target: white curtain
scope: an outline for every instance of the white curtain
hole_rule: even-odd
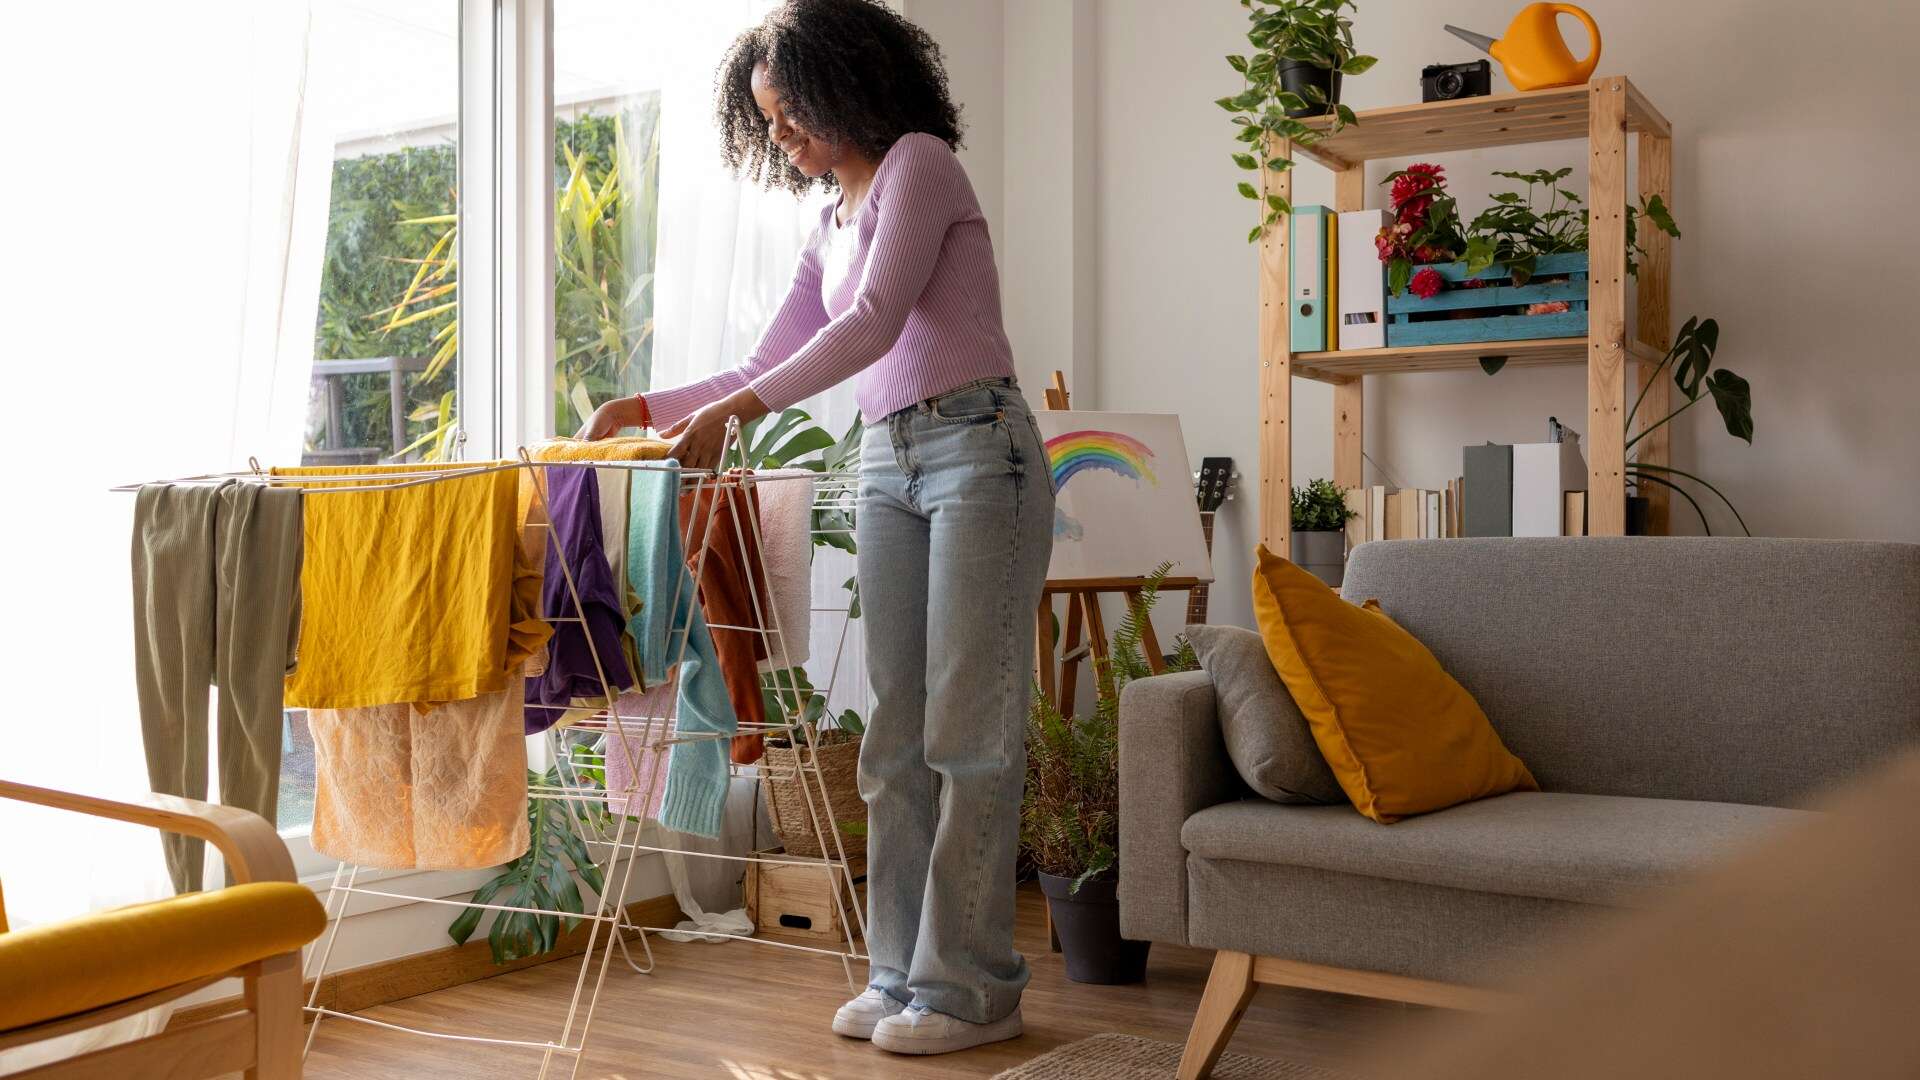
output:
[[[311,352],[330,153],[313,150],[301,113],[309,28],[306,2],[196,4],[68,3],[23,6],[0,41],[0,107],[16,167],[0,171],[0,204],[10,208],[9,256],[0,262],[0,294],[10,298],[0,348],[9,358],[3,432],[15,472],[3,555],[11,569],[5,651],[22,684],[0,722],[0,777],[124,799],[149,790],[132,683],[128,541],[133,496],[106,491],[115,483],[241,466],[249,454],[289,461],[298,450]],[[0,802],[0,878],[14,928],[170,893],[156,832]],[[155,1030],[165,1017],[151,1013],[93,1032],[0,1054],[0,1074]]]

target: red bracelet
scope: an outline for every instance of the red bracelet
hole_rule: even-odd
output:
[[[650,408],[643,394],[634,394],[633,396],[640,404],[640,422],[639,427],[644,430],[652,428],[652,421]]]

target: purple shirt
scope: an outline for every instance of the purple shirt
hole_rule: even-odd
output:
[[[1002,323],[998,279],[986,223],[963,167],[944,141],[927,133],[902,136],[884,155],[865,200],[845,226],[835,222],[836,205],[827,207],[802,253],[786,298],[757,345],[742,364],[697,382],[644,394],[656,429],[663,429],[701,407],[749,385],[771,411],[780,411],[857,374],[856,398],[867,423],[976,379],[1014,376],[1011,351]]]
[[[525,679],[524,732],[536,735],[557,723],[576,698],[605,700],[607,688],[601,680],[602,672],[615,694],[636,684],[621,641],[626,621],[621,594],[604,551],[597,476],[592,467],[548,466],[545,470],[546,502],[553,524],[546,551],[542,589],[542,615],[556,620],[544,675]],[[573,588],[569,588],[567,570],[571,571]]]

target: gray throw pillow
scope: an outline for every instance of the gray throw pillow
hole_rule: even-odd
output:
[[[1184,630],[1214,685],[1225,745],[1238,773],[1253,790],[1272,801],[1293,804],[1343,804],[1348,801],[1315,742],[1308,723],[1275,670],[1259,633],[1236,626],[1192,625]]]

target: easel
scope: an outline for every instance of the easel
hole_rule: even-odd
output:
[[[1090,654],[1096,667],[1108,660],[1109,642],[1099,602],[1101,594],[1120,593],[1130,607],[1140,602],[1145,577],[1127,577],[1050,580],[1045,583],[1036,618],[1036,676],[1042,694],[1066,717],[1072,714],[1076,694],[1080,660]],[[1143,620],[1141,645],[1149,668],[1155,675],[1165,672],[1165,659],[1150,620]],[[1064,411],[1071,407],[1063,373],[1057,370],[1043,396],[1046,410]],[[1069,602],[1063,634],[1055,641],[1053,605],[1056,597],[1065,595]],[[1202,583],[1195,577],[1165,578],[1158,584],[1161,591],[1190,590]]]

